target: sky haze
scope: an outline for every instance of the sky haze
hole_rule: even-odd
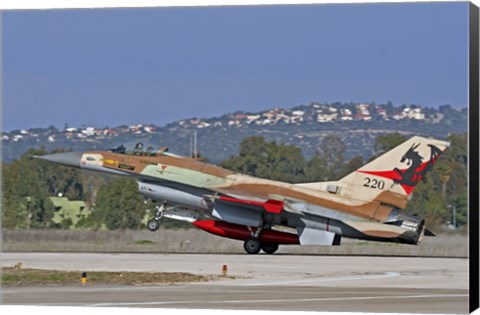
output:
[[[277,107],[291,107],[312,102],[392,102],[396,105],[411,104],[433,107],[446,104],[459,108],[467,107],[468,91],[468,2],[445,3],[337,4],[267,6],[167,8],[4,11],[2,15],[3,57],[3,131],[53,126],[59,127],[83,125],[101,127],[140,123],[164,124],[184,118],[217,116],[238,110],[256,111]]]

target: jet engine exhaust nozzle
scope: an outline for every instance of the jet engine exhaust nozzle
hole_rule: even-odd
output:
[[[398,226],[404,228],[406,231],[397,238],[397,241],[401,243],[412,244],[416,245],[422,240],[425,230],[425,221],[424,219],[407,213],[398,209],[394,209],[391,214],[386,224],[390,224]]]

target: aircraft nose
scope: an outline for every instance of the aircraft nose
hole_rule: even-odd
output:
[[[58,153],[40,156],[34,156],[34,158],[36,158],[44,160],[62,165],[67,166],[76,167],[80,167],[81,165],[80,163],[83,152],[66,152],[64,153]]]

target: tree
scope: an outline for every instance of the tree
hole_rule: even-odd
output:
[[[305,159],[302,154],[300,148],[290,145],[281,144],[277,145],[275,141],[267,142],[263,137],[253,136],[245,139],[241,142],[239,155],[230,158],[221,163],[221,166],[228,169],[253,176],[292,183],[296,183],[302,181],[304,175]]]
[[[328,179],[329,173],[328,168],[324,160],[319,157],[316,155],[306,163],[304,181],[307,182],[314,182],[327,181]]]
[[[3,226],[11,228],[47,228],[52,226],[52,220],[54,212],[54,207],[49,197],[48,191],[41,179],[39,162],[34,162],[30,157],[34,150],[30,150],[18,160],[9,165],[3,165],[2,188],[3,186],[2,203],[2,213],[4,217]]]
[[[140,228],[145,214],[145,206],[143,202],[143,198],[138,193],[138,188],[135,180],[129,178],[119,177],[108,183],[101,186],[98,191],[95,207],[92,212],[93,217],[103,223],[109,230],[118,229],[136,229]]]
[[[37,166],[37,170],[41,181],[45,182],[48,192],[50,196],[57,196],[61,194],[71,200],[82,200],[84,197],[84,189],[81,180],[81,171],[75,168],[67,167],[41,160],[31,160],[30,162]],[[45,150],[41,149],[39,150],[33,150],[29,151],[29,155],[43,155],[48,153]],[[54,153],[67,152],[63,150],[55,150],[50,153]]]
[[[407,138],[396,131],[395,133],[391,133],[384,135],[380,135],[376,138],[374,146],[374,150],[378,156],[394,148],[407,140]]]
[[[339,179],[344,177],[349,174],[355,171],[364,165],[364,162],[362,157],[360,156],[354,156],[349,162],[343,166],[338,177]]]
[[[329,134],[324,138],[322,140],[320,148],[318,148],[316,154],[319,158],[323,160],[326,166],[326,173],[328,180],[337,178],[340,171],[344,163],[344,154],[346,150],[346,146],[340,138],[333,134]]]
[[[467,167],[467,139],[466,135],[451,135],[448,139],[450,146],[440,158],[431,172],[426,175],[426,176],[413,193],[407,208],[411,213],[418,213],[425,217],[427,221],[438,226],[452,222],[452,215],[453,207],[455,207],[457,225],[461,225],[466,223],[468,209],[467,202],[467,175],[466,171]]]
[[[28,226],[29,214],[26,208],[26,202],[25,198],[21,196],[16,188],[16,180],[17,176],[13,166],[2,165],[2,223],[3,227],[12,229],[15,228],[27,228]]]

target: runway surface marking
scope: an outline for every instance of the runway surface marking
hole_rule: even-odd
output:
[[[155,285],[135,286],[129,285],[117,287],[103,286],[95,288],[88,285],[84,286],[72,287],[37,287],[27,288],[23,287],[13,288],[2,288],[2,293],[26,293],[49,292],[75,292],[79,293],[86,292],[106,292],[117,291],[121,292],[123,291],[127,292],[136,291],[147,291],[159,289],[163,289],[168,288],[172,290],[176,289],[180,289],[191,288],[191,285],[166,285]],[[214,283],[192,283],[198,285],[211,285]]]
[[[394,299],[407,299],[430,298],[464,297],[468,297],[468,294],[425,294],[423,295],[414,295],[392,296],[376,296],[354,297],[340,297],[318,298],[283,299],[247,300],[236,300],[214,301],[193,301],[189,300],[187,301],[143,302],[132,302],[110,303],[99,303],[82,305],[88,307],[104,307],[127,306],[157,305],[180,304],[194,304],[198,303],[205,304],[220,304],[243,303],[281,303],[304,302],[327,301],[365,300]]]
[[[370,280],[375,279],[399,277],[402,274],[395,272],[386,272],[381,274],[373,274],[350,276],[328,277],[312,279],[281,281],[273,281],[269,282],[265,280],[259,283],[239,283],[238,286],[244,287],[265,286],[284,285],[304,283],[330,282],[360,280]],[[66,292],[83,292],[88,290],[89,292],[100,291],[116,291],[149,290],[159,288],[165,288],[165,285],[161,286],[146,286],[142,287],[138,286],[132,287],[107,287],[95,288],[89,287],[67,288],[57,288],[53,287],[49,288],[43,288],[42,291],[46,290],[53,292],[57,291]],[[38,290],[34,289],[30,290],[11,288],[2,290],[4,293],[27,292],[37,292]],[[213,282],[193,283],[190,285],[201,286],[208,286],[221,284]],[[176,285],[172,288],[181,288],[186,287],[183,285]],[[239,282],[244,281],[249,281],[249,279],[243,280],[234,280]]]
[[[273,268],[291,269],[300,269],[300,267],[298,266],[293,266],[277,265],[259,264],[253,264],[252,266],[262,267]]]
[[[342,281],[361,280],[367,280],[385,278],[391,278],[400,276],[402,274],[395,272],[387,272],[380,274],[373,274],[353,276],[330,277],[326,277],[318,279],[297,280],[283,281],[272,281],[274,282],[263,281],[260,283],[252,283],[240,284],[240,286],[259,286],[276,285],[280,285],[302,283],[328,282]]]

